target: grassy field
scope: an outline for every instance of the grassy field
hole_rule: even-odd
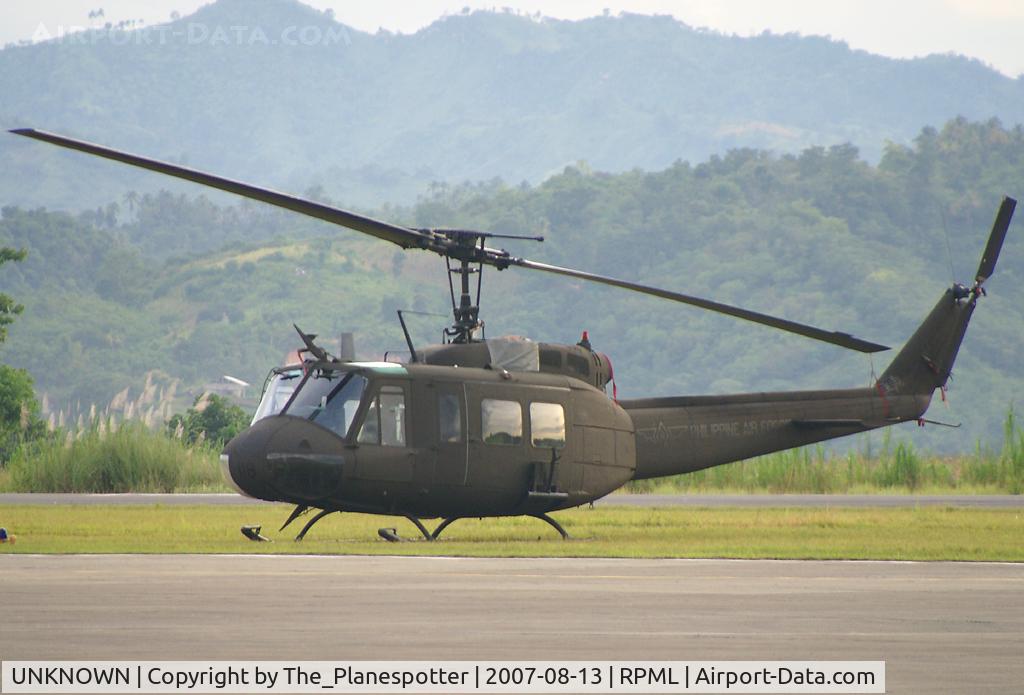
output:
[[[152,431],[140,422],[129,421],[113,431],[97,424],[66,436],[27,444],[18,449],[0,476],[0,491],[37,492],[189,492],[230,491],[223,479],[219,465],[219,449],[203,443],[192,445],[166,435],[161,431]]]
[[[1004,422],[1004,441],[998,450],[978,444],[974,453],[946,458],[917,451],[911,443],[894,441],[891,429],[864,439],[861,449],[837,455],[821,445],[785,451],[684,475],[629,483],[628,492],[695,492],[899,494],[1024,494],[1024,433],[1011,409]],[[0,467],[0,491],[43,492],[143,492],[230,491],[222,479],[218,460],[219,448],[203,442],[195,446],[148,429],[139,422],[128,422],[113,431],[97,423],[76,433],[30,444],[18,450],[6,467]]]
[[[16,535],[17,543],[0,545],[0,553],[223,553],[435,555],[489,557],[766,558],[810,559],[1024,561],[1024,515],[1021,511],[931,507],[912,509],[727,509],[601,507],[560,512],[556,516],[574,538],[564,543],[543,521],[527,518],[460,520],[447,529],[439,542],[386,543],[377,536],[378,527],[396,527],[403,538],[420,538],[412,524],[404,519],[353,514],[330,515],[317,524],[301,544],[292,540],[305,518],[298,520],[282,534],[275,531],[290,510],[282,505],[254,506],[13,506],[0,506],[0,524]],[[262,524],[272,544],[247,541],[238,531],[243,524]]]
[[[0,553],[276,553],[563,557],[567,556],[674,558],[678,557],[1009,561],[1024,562],[1024,512],[1012,510],[946,508],[890,509],[729,509],[602,507],[561,512],[557,516],[575,540],[564,542],[544,522],[528,518],[461,520],[447,530],[441,542],[386,543],[377,536],[378,527],[397,527],[403,538],[419,539],[418,531],[405,519],[350,514],[331,515],[316,525],[302,544],[290,540],[305,520],[300,518],[285,534],[274,531],[291,509],[281,505],[247,507],[179,506],[12,506],[0,506],[0,524],[18,537],[15,544],[0,544]],[[836,456],[821,448],[802,448],[686,475],[629,484],[626,492],[865,493],[883,494],[1024,493],[1024,433],[1009,411],[1002,450],[995,451],[980,446],[973,455],[944,459],[919,453],[910,444],[893,442],[887,433],[878,448]],[[207,445],[192,446],[131,423],[113,431],[97,427],[21,449],[0,473],[0,491],[65,492],[151,492],[224,490],[215,449]],[[261,524],[273,543],[252,543],[239,534],[242,524]]]

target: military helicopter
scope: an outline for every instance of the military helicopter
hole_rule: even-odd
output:
[[[319,509],[296,537],[298,541],[326,514],[345,511],[407,517],[430,542],[458,518],[528,515],[547,522],[565,538],[569,535],[549,513],[595,501],[631,481],[686,473],[771,452],[914,420],[922,424],[935,389],[944,389],[973,311],[996,264],[1016,203],[1004,197],[972,285],[955,284],[946,289],[931,312],[871,388],[617,400],[611,360],[591,347],[586,334],[577,345],[560,345],[515,338],[482,339],[479,306],[483,268],[523,268],[587,280],[688,304],[868,354],[889,348],[851,336],[668,290],[526,259],[486,244],[505,235],[462,229],[411,228],[385,222],[327,205],[172,164],[33,129],[17,129],[12,133],[202,184],[324,220],[409,249],[432,251],[446,260],[454,320],[440,345],[416,348],[401,320],[411,358],[403,363],[342,360],[326,352],[311,335],[296,329],[304,345],[295,363],[273,369],[251,426],[226,445],[221,460],[226,479],[243,495],[296,505],[281,531],[302,514]],[[421,520],[443,519],[432,532]],[[380,534],[395,541],[395,532],[382,529]]]

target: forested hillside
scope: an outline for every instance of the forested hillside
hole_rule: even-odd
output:
[[[660,170],[678,159],[696,162],[733,148],[752,147],[796,154],[811,145],[858,143],[866,160],[877,164],[886,141],[908,144],[924,123],[940,124],[956,116],[1024,123],[1024,81],[1010,79],[975,61],[949,54],[914,60],[888,60],[825,38],[767,34],[746,39],[693,28],[668,17],[623,15],[568,22],[496,12],[478,12],[447,17],[412,35],[367,34],[340,25],[329,16],[293,0],[221,0],[168,24],[130,32],[100,31],[0,51],[0,126],[50,129],[249,180],[298,191],[320,183],[330,195],[353,206],[413,201],[431,181],[526,180],[535,184],[581,159],[602,171]],[[75,210],[102,205],[130,190],[154,193],[167,182],[4,136],[0,141],[0,203]]]
[[[878,166],[865,162],[852,145],[808,149],[795,156],[741,148],[696,164],[678,162],[664,170],[608,174],[579,164],[536,185],[508,185],[499,180],[458,186],[436,185],[414,207],[371,210],[376,217],[410,224],[467,227],[513,234],[545,234],[546,243],[506,242],[518,255],[661,286],[900,346],[953,279],[970,283],[1002,194],[1024,194],[1024,129],[961,119],[920,131],[910,147],[889,145]],[[191,188],[190,194],[131,194],[98,209],[75,214],[7,207],[0,222],[0,245],[28,248],[28,258],[0,273],[0,287],[27,307],[3,349],[3,362],[29,369],[52,408],[102,406],[128,385],[136,392],[154,368],[182,382],[181,395],[227,373],[255,383],[296,344],[291,322],[330,341],[342,331],[353,330],[361,357],[405,347],[393,310],[449,311],[444,267],[441,260],[258,204],[215,204]],[[586,328],[597,348],[613,357],[621,397],[866,385],[888,362],[887,354],[869,358],[669,302],[561,278],[516,269],[484,272],[483,314],[490,335],[524,334],[541,340],[575,342]],[[904,433],[937,450],[971,450],[979,438],[998,446],[1002,416],[1024,387],[1020,348],[1024,334],[1024,221],[1017,219],[964,345],[950,393],[951,405],[934,404],[932,418],[966,423],[963,429]],[[436,343],[446,318],[412,317],[414,339]]]

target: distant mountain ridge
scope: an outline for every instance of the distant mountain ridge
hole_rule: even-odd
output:
[[[957,115],[979,120],[997,117],[1007,124],[1024,123],[1024,80],[1008,78],[974,60],[952,55],[894,61],[823,38],[765,34],[746,39],[694,29],[669,17],[632,15],[598,17],[574,22],[481,11],[446,17],[412,35],[368,34],[337,23],[328,15],[293,0],[220,0],[172,23],[129,32],[99,32],[0,51],[0,125],[42,127],[295,191],[320,183],[331,196],[352,206],[411,201],[432,181],[504,179],[538,181],[581,159],[600,170],[658,169],[678,160],[700,161],[734,147],[756,147],[796,153],[808,146],[852,142],[871,160],[878,160],[886,141],[909,142],[925,124],[940,124]],[[0,202],[79,209],[118,199],[129,189],[154,190],[166,183],[100,163],[68,165],[72,156],[0,136]]]

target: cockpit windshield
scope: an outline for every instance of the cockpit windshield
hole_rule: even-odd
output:
[[[360,374],[338,370],[314,370],[303,380],[284,411],[285,414],[306,418],[332,430],[340,436],[346,436],[358,409],[359,403],[368,380]]]
[[[283,371],[276,371],[269,380],[265,389],[260,403],[256,411],[251,424],[269,416],[280,413],[294,392],[302,377],[302,371],[298,369]]]

